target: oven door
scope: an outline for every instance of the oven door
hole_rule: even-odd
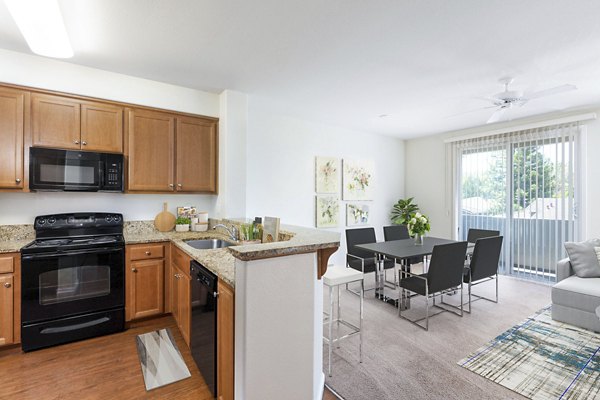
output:
[[[103,168],[103,163],[98,153],[94,153],[77,151],[70,151],[57,149],[33,148],[30,149],[30,180],[29,185],[30,189],[35,190],[78,191],[96,191],[100,190],[102,186]]]
[[[22,323],[38,322],[124,306],[124,249],[120,247],[71,251],[59,253],[26,255],[22,257]]]

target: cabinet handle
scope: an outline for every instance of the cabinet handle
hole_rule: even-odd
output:
[[[145,253],[148,257],[149,255],[150,257],[151,253],[150,251],[146,251]]]
[[[136,271],[137,273],[137,269],[135,268],[131,268],[131,271],[135,273]]]
[[[178,183],[180,184],[177,184],[178,188],[182,188],[182,184]]]
[[[16,178],[16,183],[21,183],[21,179],[20,178]]]
[[[76,141],[75,139],[74,144],[79,144],[80,143],[77,139]]]
[[[87,142],[86,141],[82,141],[82,145],[87,145]]]
[[[169,187],[172,188],[175,186],[171,183],[170,185],[169,183]]]
[[[7,282],[5,284],[4,282],[4,286],[5,288],[9,288],[11,287],[11,283]]]

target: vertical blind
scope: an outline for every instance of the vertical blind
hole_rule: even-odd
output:
[[[503,252],[500,265],[501,273],[544,282],[554,282],[556,277],[556,262],[565,256],[564,242],[578,240],[579,232],[577,209],[580,189],[578,161],[578,145],[581,127],[578,122],[532,129],[458,141],[451,144],[456,173],[454,193],[459,238],[465,240],[470,228],[499,230],[504,237]]]

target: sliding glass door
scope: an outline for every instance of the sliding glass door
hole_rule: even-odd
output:
[[[457,189],[458,235],[465,241],[470,228],[497,230],[504,236],[504,244],[500,267],[501,273],[540,281],[555,282],[557,261],[565,256],[564,242],[578,239],[578,230],[576,208],[579,191],[576,146],[579,127],[567,126],[520,132],[488,138],[473,139],[455,144],[458,176]]]

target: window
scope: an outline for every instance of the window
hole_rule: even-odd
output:
[[[577,150],[580,128],[578,124],[568,124],[461,141],[453,144],[457,175],[455,192],[458,232],[458,237],[465,241],[469,228],[499,230],[505,238],[500,266],[500,273],[541,281],[554,282],[556,277],[556,262],[566,256],[563,242],[578,240],[579,234],[577,211],[580,188],[577,164]]]

